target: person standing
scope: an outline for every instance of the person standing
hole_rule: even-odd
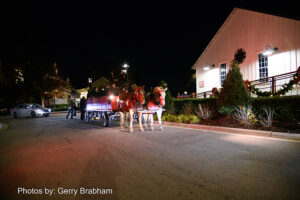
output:
[[[80,110],[81,114],[80,119],[83,120],[84,120],[85,116],[85,113],[86,109],[85,111],[86,107],[86,100],[84,96],[83,96],[80,101]]]
[[[70,114],[71,116],[70,115],[71,119],[73,119],[74,111],[74,107],[75,109],[75,114],[76,112],[76,107],[75,103],[71,98],[70,101],[68,109],[68,112],[66,116],[66,118],[67,120]],[[76,117],[76,114],[75,115]]]
[[[76,117],[76,113],[77,107],[75,99],[73,101],[73,107],[72,105],[73,109],[73,113],[72,111],[73,117]],[[71,119],[73,119],[72,117]]]

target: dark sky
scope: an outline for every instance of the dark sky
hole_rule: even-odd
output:
[[[86,87],[87,77],[104,75],[112,69],[121,68],[124,62],[130,65],[129,73],[138,82],[150,86],[156,86],[160,80],[165,80],[173,92],[182,91],[191,71],[191,68],[206,46],[226,19],[234,7],[240,7],[292,17],[299,16],[296,1],[285,2],[266,1],[242,3],[245,1],[227,1],[226,5],[213,1],[203,4],[201,0],[196,4],[192,4],[187,1],[172,1],[167,4],[151,1],[142,1],[135,3],[111,1],[111,4],[92,3],[85,1],[78,2],[72,1],[50,1],[46,3],[42,1],[31,2],[27,1],[10,1],[9,5],[1,5],[1,52],[0,59],[23,57],[29,60],[41,60],[45,63],[56,62],[63,75],[70,77],[72,85],[77,88]]]

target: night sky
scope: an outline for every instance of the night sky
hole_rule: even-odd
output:
[[[130,66],[129,73],[137,83],[143,84],[148,87],[157,85],[160,80],[165,80],[174,95],[179,91],[183,92],[184,86],[190,78],[192,72],[191,68],[212,38],[234,8],[238,7],[297,18],[299,11],[296,1],[285,2],[266,1],[242,3],[244,1],[227,1],[226,5],[221,5],[216,0],[204,5],[201,0],[196,4],[190,4],[186,1],[172,2],[167,4],[151,1],[142,1],[135,3],[111,1],[111,4],[91,3],[84,1],[77,3],[73,1],[52,1],[48,3],[41,1],[32,2],[24,1],[10,1],[9,5],[1,5],[1,51],[0,60],[23,58],[27,60],[36,60],[46,63],[56,62],[64,77],[70,77],[72,85],[76,88],[87,87],[87,77],[99,77],[106,74],[113,69],[120,69],[125,62]]]

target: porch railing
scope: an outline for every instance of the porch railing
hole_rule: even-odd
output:
[[[252,85],[256,88],[257,88],[261,91],[271,92],[273,94],[277,92],[278,90],[282,89],[282,87],[290,81],[296,73],[300,73],[300,66],[297,71],[294,71],[269,77],[256,80],[250,81],[251,85]],[[300,88],[299,84],[295,84],[293,88],[293,89],[286,93],[286,95],[290,96],[293,95],[300,95]]]
[[[254,86],[260,90],[264,92],[264,91],[268,92],[271,91],[273,95],[275,93],[283,87],[283,85],[287,84],[293,77],[296,73],[300,74],[300,67],[298,67],[298,70],[282,74],[269,77],[261,79],[250,81],[251,85]],[[298,81],[298,84],[295,84],[292,90],[286,93],[287,96],[298,95],[300,95],[300,86]],[[197,93],[197,98],[206,98],[212,96],[212,90],[208,91],[202,92],[201,93]],[[220,88],[217,90],[219,91],[222,89]],[[256,95],[250,94],[254,97]]]

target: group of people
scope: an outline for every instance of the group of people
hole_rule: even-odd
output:
[[[183,94],[180,94],[178,91],[177,98],[177,99],[190,98],[195,98],[196,96],[196,94],[195,93],[191,93],[189,96],[186,90]]]
[[[66,119],[70,118],[69,117],[69,115],[72,120],[75,116],[76,117],[77,106],[76,105],[75,99],[73,100],[71,99],[69,103],[68,112],[66,116]],[[81,120],[84,120],[85,116],[86,100],[87,99],[83,96],[80,101],[80,104],[79,109],[81,114],[80,117]]]
[[[106,89],[97,87],[94,88],[89,91],[87,96],[88,98],[92,97],[111,96],[109,95],[119,96],[119,89],[117,88],[116,87],[115,83],[112,83],[111,86]],[[76,118],[76,112],[77,108],[76,104],[75,99],[70,99],[69,103],[68,112],[66,116],[67,120],[68,119],[70,115],[70,117],[72,120],[75,116]],[[80,100],[79,111],[80,109],[80,119],[83,120],[85,119],[86,107],[87,99],[83,96]],[[104,113],[106,117],[107,114],[108,113]]]

